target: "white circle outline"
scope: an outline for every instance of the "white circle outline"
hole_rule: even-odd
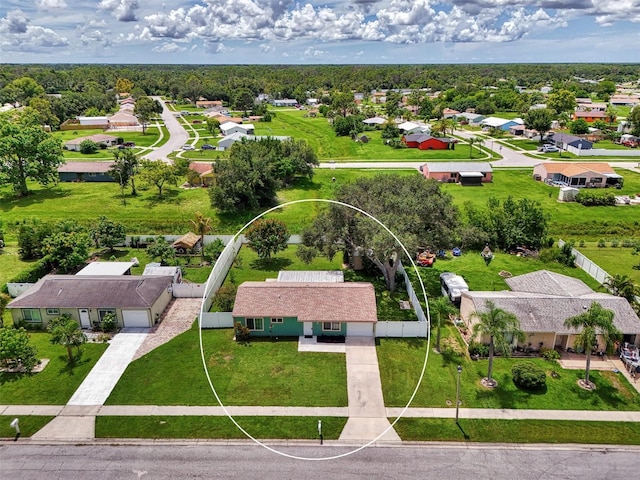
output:
[[[255,443],[272,452],[285,457],[296,460],[317,461],[332,460],[344,457],[358,452],[375,443],[392,428],[404,415],[414,399],[423,380],[429,355],[431,335],[431,323],[429,307],[426,291],[422,278],[412,257],[404,245],[390,229],[371,214],[359,208],[344,202],[328,199],[301,199],[287,202],[271,208],[258,215],[244,225],[233,237],[229,243],[235,242],[239,235],[255,221],[272,212],[287,206],[300,203],[315,202],[330,203],[350,208],[372,219],[389,233],[400,246],[411,263],[419,281],[425,301],[427,321],[427,343],[425,357],[419,379],[411,396],[404,408],[393,422],[381,433],[375,438],[357,448],[341,454],[324,457],[302,457],[282,452],[266,444],[255,438],[241,426],[229,412],[221,400],[213,384],[206,364],[202,336],[202,318],[208,289],[211,276],[208,278],[203,296],[198,320],[199,324],[199,343],[202,362],[206,377],[210,387],[217,401],[227,416],[241,432]]]

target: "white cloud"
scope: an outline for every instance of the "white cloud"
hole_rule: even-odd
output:
[[[38,8],[44,10],[50,10],[63,9],[67,7],[67,3],[63,0],[37,0],[35,3]]]
[[[165,43],[161,45],[153,47],[152,50],[153,52],[162,53],[168,53],[183,52],[187,50],[187,48],[179,45],[173,42]]]
[[[306,48],[303,55],[306,57],[317,57],[325,55],[327,52],[317,49],[311,46]]]
[[[112,14],[118,21],[127,22],[133,22],[138,20],[136,16],[135,11],[140,8],[138,0],[101,0],[99,6],[100,9],[112,12]]]
[[[8,12],[5,18],[0,19],[0,50],[18,52],[40,52],[45,51],[53,47],[59,47],[68,46],[68,39],[60,36],[50,29],[40,26],[30,25],[30,21],[21,10],[18,9]]]

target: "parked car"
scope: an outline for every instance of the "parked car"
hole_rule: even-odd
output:
[[[186,144],[182,146],[183,151],[184,150],[195,150],[195,148],[194,146],[189,144]]]
[[[557,152],[561,151],[560,150],[559,148],[554,145],[546,144],[539,147],[538,146],[538,151],[540,151],[544,153]]]
[[[215,147],[212,145],[208,144],[204,144],[200,147],[202,151],[203,150],[215,150]]]

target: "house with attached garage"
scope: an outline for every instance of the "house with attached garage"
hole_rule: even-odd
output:
[[[230,135],[234,133],[241,133],[247,135],[254,134],[255,128],[253,124],[240,124],[233,122],[228,121],[220,124],[220,130],[222,135],[226,136]]]
[[[78,322],[82,328],[91,328],[102,320],[107,313],[114,313],[119,327],[149,328],[157,322],[172,298],[172,276],[146,276],[118,275],[110,276],[80,275],[47,275],[8,304],[7,308],[11,314],[14,324],[25,323],[29,325],[45,328],[50,320],[62,314],[68,314]]]
[[[497,117],[487,117],[480,122],[480,125],[485,129],[491,129],[491,128],[508,132],[511,127],[516,125],[520,125],[524,123],[521,119],[516,119],[510,120]]]
[[[597,302],[604,308],[614,312],[613,324],[622,332],[624,342],[635,343],[640,339],[640,319],[626,299],[609,294],[596,292],[579,279],[544,270],[504,279],[511,290],[499,291],[472,291],[462,292],[460,311],[460,319],[470,328],[478,321],[473,312],[482,312],[486,310],[486,301],[490,300],[499,308],[516,315],[520,323],[520,329],[527,335],[523,345],[538,350],[542,347],[563,350],[574,348],[574,343],[579,332],[564,325],[566,319],[586,312],[593,302]],[[603,351],[606,347],[599,335],[597,351]],[[513,347],[518,341],[513,338]],[[480,341],[488,342],[486,338]]]
[[[92,141],[97,144],[105,144],[108,148],[116,145],[119,138],[111,135],[101,134],[96,134],[94,135],[86,136],[75,138],[65,142],[64,147],[66,150],[75,151],[80,151],[82,142],[86,140]]]
[[[232,315],[233,320],[249,328],[251,336],[296,336],[317,337],[374,336],[377,319],[377,310],[374,286],[370,283],[342,281],[342,272],[282,272],[277,281],[253,282],[245,282],[238,287]]]
[[[411,134],[405,135],[402,138],[402,142],[409,148],[417,148],[421,150],[437,150],[454,149],[458,140],[454,138],[442,137],[432,137],[430,134],[415,133]]]

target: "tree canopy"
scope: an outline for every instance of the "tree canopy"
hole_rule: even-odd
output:
[[[31,179],[45,186],[58,180],[58,166],[64,163],[64,159],[62,155],[62,141],[43,130],[38,118],[32,115],[24,115],[16,121],[11,121],[6,118],[0,118],[0,182],[5,182],[12,185],[17,196],[25,196],[29,194],[27,180]]]
[[[441,190],[440,185],[435,181],[425,179],[421,176],[401,176],[390,174],[381,174],[371,178],[363,178],[339,188],[336,194],[336,200],[352,205],[374,216],[395,234],[411,253],[419,246],[429,246],[435,249],[451,247],[456,236],[457,212],[450,196]],[[311,246],[331,257],[340,250],[349,255],[359,252],[371,261],[381,271],[388,289],[395,289],[395,276],[402,253],[400,245],[379,225],[364,215],[350,208],[331,203],[303,233],[303,244]]]
[[[248,241],[248,246],[257,253],[258,257],[262,259],[267,259],[279,251],[286,249],[290,235],[285,224],[277,219],[260,219],[253,223],[246,231],[245,236]]]
[[[541,109],[537,109],[529,110],[523,117],[523,119],[527,128],[532,129],[538,132],[540,136],[540,142],[542,142],[546,132],[550,130],[554,119],[554,111],[550,109],[545,108]]]
[[[110,220],[105,216],[100,216],[96,226],[90,230],[90,236],[97,247],[106,247],[111,251],[115,251],[115,245],[123,244],[126,238],[126,231],[124,225]]]
[[[55,345],[60,345],[66,348],[69,362],[74,360],[72,349],[75,346],[79,352],[79,347],[83,344],[87,342],[87,338],[80,328],[77,321],[72,318],[69,314],[63,314],[50,320],[47,326],[47,330],[51,335],[50,342]]]
[[[27,331],[23,328],[10,328],[0,328],[0,364],[7,367],[22,367],[27,373],[32,371],[38,362],[37,355],[37,349],[30,344],[30,337]]]

